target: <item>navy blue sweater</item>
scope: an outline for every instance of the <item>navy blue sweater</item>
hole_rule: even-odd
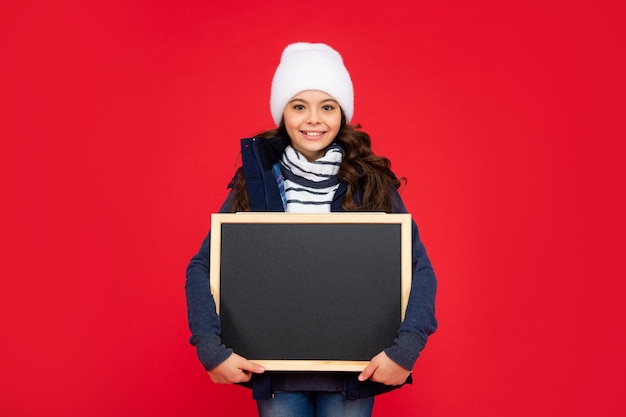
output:
[[[388,357],[406,369],[411,370],[428,338],[436,329],[435,307],[436,279],[425,249],[419,238],[417,226],[413,220],[412,227],[412,281],[408,304],[394,343],[384,350]],[[192,333],[190,341],[196,348],[198,357],[206,370],[211,370],[229,357],[233,351],[220,342],[220,321],[210,289],[209,278],[209,258],[210,232],[187,267],[186,288],[189,327]],[[282,201],[272,167],[281,157],[288,142],[278,139],[270,140],[260,137],[241,140],[242,164],[251,211],[284,211]],[[245,385],[253,388],[253,397],[257,399],[269,398],[274,391],[282,390],[331,391],[343,392],[344,396],[351,399],[379,394],[396,388],[368,381],[358,382],[356,373],[289,373],[268,372],[258,375],[254,374],[251,382]],[[342,211],[341,203],[348,184],[342,182],[336,192],[331,205],[331,211]],[[404,205],[398,193],[394,191],[393,212],[406,213]],[[220,212],[229,212],[232,192],[227,198]],[[359,203],[359,194],[354,198]],[[410,376],[407,383],[411,382]]]

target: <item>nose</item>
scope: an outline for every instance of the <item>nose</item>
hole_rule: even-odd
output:
[[[307,123],[310,124],[318,124],[320,123],[320,119],[319,118],[318,113],[316,110],[312,109],[309,113],[309,115]]]

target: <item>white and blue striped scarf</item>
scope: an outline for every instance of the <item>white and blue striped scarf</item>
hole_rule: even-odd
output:
[[[314,161],[310,162],[303,156],[290,146],[286,148],[281,161],[281,172],[283,176],[287,207],[286,212],[298,212],[311,213],[330,212],[330,208],[335,192],[339,185],[338,172],[343,156],[343,151],[338,145],[332,144],[326,151],[324,156]]]

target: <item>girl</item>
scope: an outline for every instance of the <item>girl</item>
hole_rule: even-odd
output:
[[[241,144],[242,164],[229,186],[231,190],[220,212],[255,211],[313,212],[362,211],[407,212],[397,191],[401,181],[391,172],[389,160],[372,154],[370,136],[350,124],[354,109],[353,88],[350,76],[339,53],[325,44],[295,43],[285,48],[272,82],[270,107],[277,129],[265,132],[253,138],[243,139]],[[430,334],[436,330],[435,307],[436,278],[414,222],[412,228],[413,277],[408,306],[394,343],[372,358],[368,365],[361,373],[267,372],[259,365],[249,361],[222,344],[220,338],[220,324],[209,284],[209,234],[188,265],[186,287],[189,324],[192,334],[190,341],[196,348],[198,357],[214,382],[226,384],[239,383],[251,388],[260,416],[371,416],[375,396],[411,382],[411,371]]]

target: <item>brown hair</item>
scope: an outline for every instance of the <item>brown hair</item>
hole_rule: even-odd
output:
[[[391,171],[391,162],[387,158],[375,155],[372,150],[370,135],[360,130],[360,125],[348,125],[342,117],[342,124],[335,141],[345,151],[338,175],[340,180],[348,182],[347,190],[342,203],[342,210],[347,211],[376,211],[391,212],[393,208],[392,190],[399,188],[402,183],[407,181],[403,178],[397,178]],[[250,205],[243,172],[240,168],[237,173],[233,185],[231,211],[250,211]],[[271,140],[289,137],[282,122],[277,129],[263,132],[259,135]]]

